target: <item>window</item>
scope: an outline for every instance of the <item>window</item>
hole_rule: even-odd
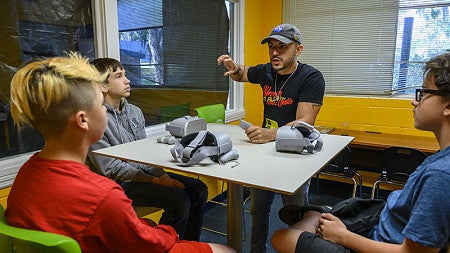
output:
[[[0,31],[3,36],[0,42],[0,189],[11,185],[19,168],[30,156],[30,152],[41,149],[43,145],[43,140],[39,133],[29,127],[23,128],[20,132],[15,126],[9,113],[9,86],[12,76],[21,65],[30,60],[62,55],[69,51],[77,51],[86,56],[93,58],[95,54],[92,9],[90,0],[53,1],[49,0],[28,1],[22,0],[6,0],[1,3],[4,9]]]
[[[304,49],[299,60],[312,65],[322,71],[326,80],[326,94],[391,96],[400,93],[411,93],[415,90],[407,88],[422,84],[422,64],[431,57],[450,49],[450,20],[449,11],[450,1],[439,0],[435,1],[378,0],[368,1],[350,0],[346,1],[330,0],[292,0],[283,2],[283,10],[285,22],[289,22],[298,26],[304,37],[303,41]]]
[[[394,71],[393,90],[397,90],[397,93],[411,93],[415,90],[407,88],[421,86],[423,79],[423,68],[426,62],[432,57],[450,50],[450,1],[447,1],[447,5],[435,4],[430,4],[430,1],[414,1],[414,4],[408,2],[412,1],[401,1],[399,10],[396,45]]]
[[[233,3],[222,0],[211,0],[206,3],[202,0],[184,1],[173,1],[157,0],[153,1],[139,0],[122,0],[117,1],[120,50],[120,59],[127,71],[133,90],[128,100],[142,109],[148,125],[168,121],[178,117],[193,113],[195,107],[218,103],[227,104],[230,79],[223,76],[224,69],[215,65],[217,57],[221,54],[232,54],[231,43],[230,10],[234,10]],[[157,95],[164,91],[164,96]]]
[[[25,128],[20,131],[15,127],[9,112],[9,86],[12,76],[21,65],[30,60],[62,55],[69,51],[77,51],[86,56],[93,58],[95,54],[94,45],[91,0],[76,0],[57,2],[48,0],[32,1],[16,0],[4,1],[3,5],[8,11],[3,12],[2,25],[0,29],[0,33],[5,35],[0,45],[0,160],[3,158],[33,151],[40,149],[43,145],[42,137],[37,132],[30,128]],[[2,183],[0,179],[0,188]]]

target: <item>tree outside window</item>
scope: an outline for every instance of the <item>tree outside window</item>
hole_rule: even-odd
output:
[[[415,88],[422,85],[423,77],[422,75],[425,62],[431,58],[446,51],[450,51],[450,23],[449,6],[438,6],[440,7],[405,9],[400,9],[399,11],[396,46],[394,71],[393,90],[398,90],[397,93],[413,93]]]

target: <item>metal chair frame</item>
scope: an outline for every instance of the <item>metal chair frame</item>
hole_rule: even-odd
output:
[[[381,170],[380,175],[377,179],[372,186],[371,198],[374,199],[375,198],[375,194],[377,191],[377,199],[378,195],[380,184],[389,184],[403,186],[406,182],[410,174],[414,172],[416,168],[420,165],[426,157],[426,154],[419,150],[414,148],[395,146],[394,147],[390,147],[383,150],[382,159],[382,166]]]
[[[359,191],[359,197],[362,197],[362,176],[358,173],[356,169],[350,167],[351,149],[347,146],[334,158],[332,162],[326,165],[320,172],[316,174],[317,183],[316,187],[317,195],[319,195],[319,175],[325,175],[335,177],[342,178],[350,180],[353,184],[352,197],[355,198],[358,185],[360,186]],[[355,177],[359,178],[357,183]]]

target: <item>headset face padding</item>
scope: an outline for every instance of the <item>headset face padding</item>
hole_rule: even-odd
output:
[[[305,127],[304,126],[300,126],[296,128],[301,132],[303,136],[307,138],[311,135],[311,131]]]

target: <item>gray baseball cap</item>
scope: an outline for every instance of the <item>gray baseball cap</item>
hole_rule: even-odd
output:
[[[283,43],[288,44],[293,43],[291,42],[295,41],[301,44],[302,38],[302,36],[298,28],[291,24],[283,24],[276,26],[272,31],[268,37],[264,38],[261,42],[261,44],[263,44],[267,43],[270,39],[274,39],[278,40]]]

